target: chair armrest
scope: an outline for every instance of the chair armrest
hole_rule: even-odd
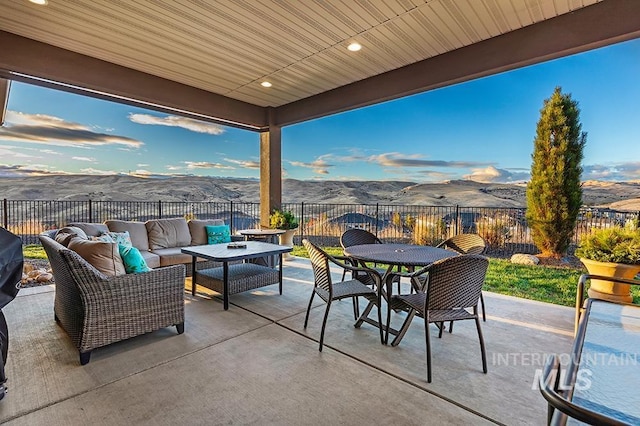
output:
[[[548,419],[547,423],[550,424],[555,410],[557,410],[572,418],[588,424],[595,424],[609,426],[619,426],[627,424],[571,402],[562,395],[558,393],[558,389],[560,381],[560,363],[557,355],[552,355],[547,361],[543,369],[543,373],[539,378],[539,389],[542,395],[549,404]]]
[[[575,307],[576,309],[574,325],[574,334],[577,334],[578,325],[584,301],[585,288],[587,280],[596,279],[610,281],[615,283],[633,285],[640,285],[640,280],[632,280],[620,278],[609,276],[605,276],[589,274],[582,274],[579,279],[577,286],[576,297],[576,303]]]
[[[327,254],[327,258],[333,263],[342,268],[354,272],[361,272],[370,275],[378,286],[382,281],[382,276],[376,271],[365,267],[361,267],[350,265],[349,263],[354,261],[350,258],[345,256],[334,256]]]
[[[413,272],[407,272],[405,273],[400,271],[396,272],[392,272],[387,275],[386,279],[386,283],[389,287],[397,278],[398,282],[401,278],[409,278],[412,284],[412,287],[417,291],[424,291],[427,283],[426,278],[423,282],[419,281],[422,276],[427,274],[431,266],[429,265]]]

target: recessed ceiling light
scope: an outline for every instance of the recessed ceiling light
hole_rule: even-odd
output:
[[[355,42],[354,42],[350,44],[349,44],[347,48],[351,51],[354,52],[359,51],[362,47],[359,43]]]
[[[273,84],[268,81],[265,81],[261,82],[261,85],[266,88],[273,86],[271,85]]]
[[[39,5],[46,5],[48,4],[48,0],[28,0],[32,3]]]

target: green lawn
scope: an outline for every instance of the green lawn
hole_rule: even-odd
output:
[[[485,284],[484,289],[492,292],[567,306],[574,306],[576,287],[581,270],[562,268],[520,265],[512,264],[508,260],[491,258]],[[40,245],[29,245],[24,247],[23,251],[25,258],[47,259],[44,251]],[[292,253],[294,256],[309,257],[303,246],[295,246]],[[339,247],[328,247],[324,249],[331,255],[341,255],[343,250]],[[640,303],[640,288],[634,291],[634,303]]]
[[[38,245],[27,245],[23,247],[23,255],[25,259],[47,259],[46,254],[42,246]]]

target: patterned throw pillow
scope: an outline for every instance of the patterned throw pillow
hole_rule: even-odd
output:
[[[99,241],[115,243],[129,247],[132,247],[132,242],[128,230],[123,232],[106,232],[96,237],[92,237],[92,240]]]
[[[124,267],[127,274],[134,273],[142,273],[147,272],[153,270],[148,267],[144,258],[136,247],[122,245],[118,245],[120,255],[124,264]]]
[[[115,243],[129,247],[132,247],[132,241],[130,237],[130,235],[128,231],[123,231],[125,232],[107,232],[106,234],[110,236],[113,240]]]
[[[229,225],[207,225],[205,227],[207,235],[207,244],[213,244],[226,243],[231,242],[230,228]]]

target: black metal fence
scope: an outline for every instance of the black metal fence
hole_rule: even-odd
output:
[[[292,211],[301,224],[294,244],[300,245],[302,238],[308,238],[322,246],[339,246],[339,237],[348,228],[366,229],[387,242],[405,242],[434,245],[449,237],[461,233],[477,233],[487,241],[492,255],[507,256],[516,253],[537,253],[526,222],[524,208],[507,208],[444,206],[391,205],[377,204],[362,205],[349,204],[285,203],[283,209]],[[4,199],[1,208],[2,226],[21,237],[24,244],[38,244],[37,235],[45,230],[58,228],[72,222],[102,222],[108,219],[145,221],[151,219],[177,217],[189,219],[222,219],[229,223],[234,233],[241,229],[259,227],[260,203],[212,202],[117,201],[68,201],[12,200]],[[625,212],[606,209],[583,208],[579,214],[570,254],[582,237],[593,229],[624,225],[640,222],[640,212]]]

